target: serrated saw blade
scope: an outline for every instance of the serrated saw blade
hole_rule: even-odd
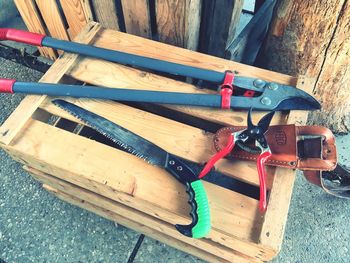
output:
[[[118,125],[112,122],[105,118],[94,113],[84,109],[76,105],[61,99],[56,99],[51,102],[55,105],[59,107],[80,120],[114,142],[127,152],[140,158],[144,160],[153,165],[159,166],[163,168],[165,167],[168,156],[168,154],[166,151],[145,139]]]

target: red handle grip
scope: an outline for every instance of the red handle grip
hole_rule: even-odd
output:
[[[231,152],[235,145],[234,135],[230,134],[228,142],[226,146],[220,151],[213,156],[206,164],[200,173],[198,177],[200,179],[207,175],[214,166],[216,162],[223,158]]]
[[[27,44],[38,46],[42,46],[42,41],[45,36],[40,34],[24,31],[16,29],[6,28],[0,28],[0,40],[10,40]]]
[[[8,79],[0,78],[0,92],[3,93],[14,93],[13,90],[13,86],[16,81],[15,79]]]
[[[257,161],[257,166],[259,178],[260,188],[260,193],[259,210],[263,213],[265,212],[267,207],[266,186],[266,173],[264,165],[268,158],[272,155],[270,151],[265,151],[267,152],[263,152],[259,157]]]

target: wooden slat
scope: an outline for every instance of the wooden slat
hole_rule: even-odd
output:
[[[149,0],[122,0],[122,6],[123,12],[126,31],[127,33],[140,36],[142,37],[151,38],[152,35],[149,8]]]
[[[20,13],[22,18],[26,25],[29,30],[29,31],[42,34],[46,34],[44,26],[40,18],[38,11],[35,6],[34,0],[16,0],[14,1],[15,3],[17,8]],[[50,48],[44,47],[38,47],[40,54],[50,59],[54,60],[58,57],[57,56],[54,50]]]
[[[13,139],[25,126],[29,119],[42,102],[45,100],[46,96],[36,96],[32,95],[25,98],[11,115],[4,123],[0,128],[0,143],[6,145],[10,144]],[[40,82],[49,82],[56,83],[60,81],[68,69],[69,70],[71,66],[72,68],[78,57],[78,55],[66,53],[60,58],[58,63],[54,63],[46,73],[41,79]],[[93,22],[86,26],[79,36],[74,41],[89,43],[96,34],[101,28],[98,24]]]
[[[102,196],[69,183],[39,171],[32,168],[26,167],[25,169],[32,174],[34,178],[47,185],[49,185],[59,191],[69,195],[83,200],[89,203],[116,214],[125,220],[121,222],[118,220],[116,221],[130,227],[134,226],[133,222],[142,222],[143,225],[157,231],[161,230],[166,233],[168,237],[175,238],[192,247],[208,253],[214,259],[213,255],[215,255],[221,259],[225,260],[225,258],[231,262],[239,259],[239,253],[233,250],[218,246],[214,249],[212,248],[213,242],[204,239],[196,240],[184,237],[176,231],[173,225],[155,218],[149,216],[132,208],[116,202]],[[244,256],[240,259],[246,261],[248,257]],[[191,254],[191,249],[186,252]]]
[[[59,178],[127,205],[172,224],[188,222],[189,208],[187,204],[188,197],[183,186],[164,170],[148,164],[136,157],[83,137],[50,126],[34,120],[23,133],[21,137],[16,138],[12,145],[5,148],[15,159],[46,173],[53,174]],[[203,182],[210,203],[211,211],[212,230],[208,238],[224,246],[231,247],[248,255],[256,255],[262,248],[252,242],[251,237],[259,227],[260,216],[258,212],[258,201],[209,183]],[[261,252],[260,257],[271,256],[268,247]],[[64,142],[70,141],[69,145]]]
[[[56,0],[36,0],[36,3],[46,24],[51,36],[62,40],[69,40],[69,37],[65,27],[61,16],[58,8]],[[59,50],[58,52],[61,54],[64,52]]]
[[[226,52],[226,58],[239,62],[245,63],[252,66],[255,61],[261,46],[265,38],[271,19],[276,0],[266,0],[262,7],[261,7],[257,13],[248,24],[229,46]]]
[[[81,0],[60,0],[61,5],[67,22],[69,26],[69,30],[71,38],[75,38],[88,22],[88,20],[85,13],[87,11],[86,6],[86,5],[83,6]]]
[[[135,54],[183,64],[201,68],[214,70],[222,72],[226,70],[235,71],[237,75],[261,78],[270,81],[274,81],[282,84],[291,85],[296,85],[297,78],[271,71],[250,66],[220,58],[211,56],[197,52],[173,46],[128,34],[107,29],[100,32],[96,38],[93,44],[104,48],[126,52]]]
[[[201,6],[201,0],[156,0],[156,13],[157,29],[160,41],[166,43],[193,50],[197,50],[200,24]]]
[[[120,30],[117,13],[116,1],[106,0],[91,0],[92,3],[97,21],[101,24],[102,27],[116,30]]]
[[[83,9],[86,20],[88,23],[93,21],[94,20],[90,4],[89,0],[79,0],[81,4],[82,8]]]
[[[114,122],[131,131],[156,144],[169,152],[198,163],[203,163],[210,158],[215,153],[212,148],[213,140],[213,135],[209,133],[205,133],[201,130],[157,115],[141,111],[137,109],[113,102],[107,101],[90,100],[82,99],[66,99],[86,109],[94,112]],[[254,163],[244,162],[234,162],[224,159],[218,162],[216,166],[217,170],[231,176],[255,185],[259,185],[256,167]],[[57,116],[60,116],[75,121],[76,119],[52,104],[48,99],[39,107]],[[268,175],[267,182],[267,187],[270,188],[272,181],[272,177]],[[267,170],[270,175],[274,173],[274,169],[269,167]],[[159,125],[149,125],[149,123],[156,123]],[[123,112],[123,114],[114,114],[117,112]],[[175,137],[173,132],[178,130]],[[161,123],[161,129],[158,127]]]
[[[238,25],[241,13],[243,6],[243,0],[224,0],[220,1],[204,1],[203,15],[202,24],[202,28],[200,44],[200,51],[208,54],[220,57],[224,57],[226,48],[230,42],[234,39],[236,28]]]
[[[275,250],[276,255],[280,251],[285,230],[288,213],[296,174],[295,171],[281,168],[277,168],[274,176],[272,189],[270,193],[268,205],[260,235],[259,240],[262,245],[268,245]],[[288,119],[288,124],[305,125],[307,120],[307,112],[303,111],[292,111]],[[312,87],[314,87],[315,79],[306,78],[302,75],[298,81],[297,87],[303,90],[310,93],[312,92]]]

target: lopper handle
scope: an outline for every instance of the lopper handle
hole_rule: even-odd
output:
[[[43,35],[26,31],[16,29],[8,28],[0,28],[0,41],[5,40],[9,40],[27,44],[38,46],[42,46],[42,41],[45,37],[45,35]]]
[[[191,208],[190,214],[192,221],[189,225],[181,225],[179,224],[175,225],[176,229],[182,234],[189,237],[197,238],[201,238],[207,236],[211,229],[210,210],[208,200],[205,189],[203,185],[201,180],[198,180],[197,176],[189,166],[177,156],[168,153],[168,158],[167,162],[166,169],[169,172],[178,180],[186,186],[186,192],[188,193],[189,197],[188,203],[190,204]]]
[[[14,79],[10,79],[0,78],[0,93],[14,93],[13,90],[14,83],[17,81]]]

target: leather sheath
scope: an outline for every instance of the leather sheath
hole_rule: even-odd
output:
[[[297,126],[293,125],[282,125],[270,126],[265,135],[272,154],[272,156],[267,160],[266,165],[277,166],[294,169],[316,171],[330,171],[335,169],[337,164],[337,155],[334,135],[329,129],[319,126]],[[227,145],[229,134],[247,128],[242,126],[233,126],[220,129],[214,136],[214,146],[216,151],[219,151]],[[248,144],[250,150],[248,150],[235,146],[233,150],[227,158],[254,161],[259,157],[259,151],[254,151],[254,144],[250,145]]]

